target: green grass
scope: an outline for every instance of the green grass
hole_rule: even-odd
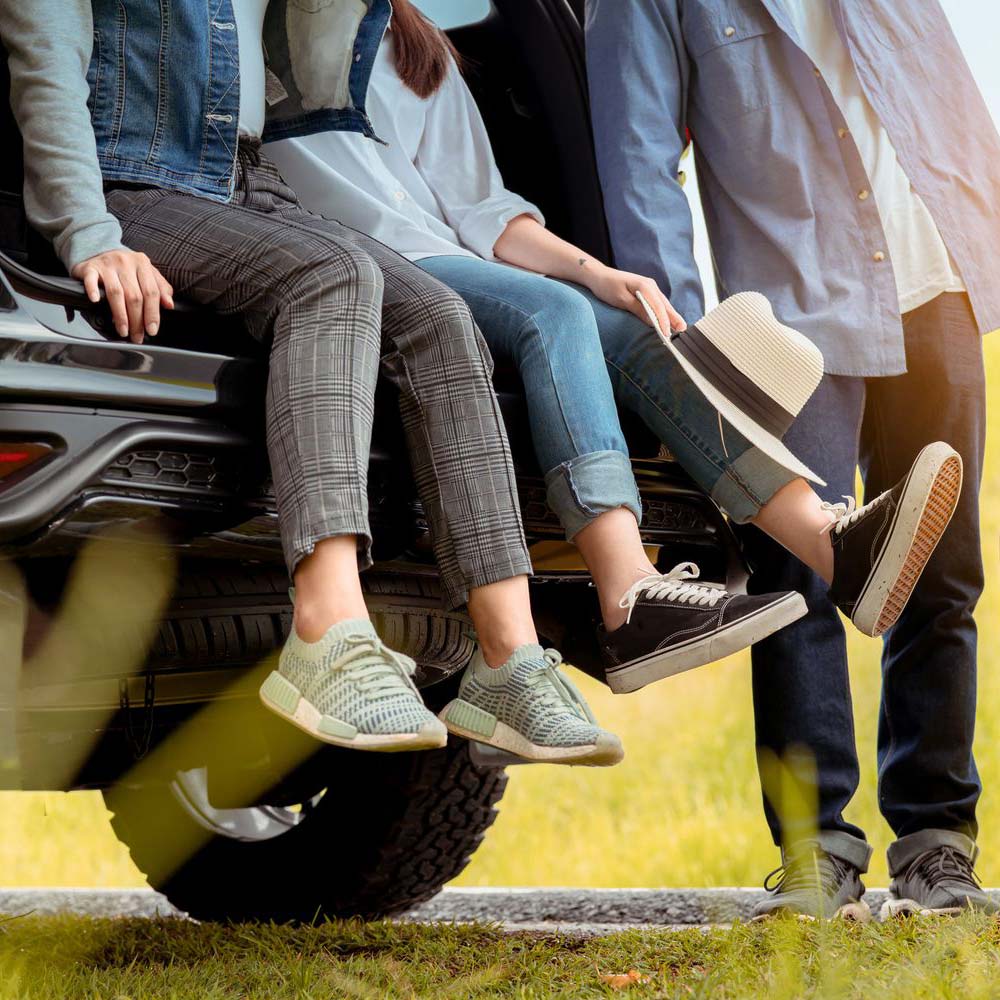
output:
[[[675,886],[690,885],[757,885],[778,860],[762,818],[754,758],[748,658],[744,656],[685,675],[624,698],[614,698],[605,688],[584,678],[582,684],[600,718],[624,737],[628,757],[621,766],[608,770],[537,767],[514,769],[498,822],[459,883],[469,885]],[[100,797],[90,793],[66,795],[0,794],[0,885],[133,886],[144,882],[112,834]],[[985,849],[979,867],[986,884],[1000,885],[1000,853],[991,849],[1000,828],[1000,725],[1000,415],[993,411],[983,496],[983,534],[988,584],[978,615],[981,633],[980,682],[977,754],[985,785],[980,814]],[[852,634],[850,641],[857,735],[863,783],[847,817],[863,826],[876,849],[869,885],[887,884],[883,850],[892,836],[877,811],[874,744],[879,686],[878,643]],[[1000,333],[986,340],[991,397],[1000,399]]]
[[[891,925],[807,924],[785,919],[765,926],[738,926],[730,931],[634,932],[588,940],[551,935],[502,933],[495,928],[342,923],[295,929],[252,925],[228,927],[168,921],[92,921],[66,918],[12,920],[0,936],[0,1000],[285,1000],[483,1000],[497,998],[585,1000],[610,996],[746,998],[766,996],[771,1000],[814,997],[919,1000],[978,1000],[997,996],[996,974],[1000,960],[1000,925],[986,917],[969,915],[960,919]],[[634,969],[649,981],[616,993],[599,974],[622,974]]]

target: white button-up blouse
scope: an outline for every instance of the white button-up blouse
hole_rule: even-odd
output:
[[[466,255],[495,260],[493,249],[510,220],[527,213],[544,223],[539,208],[505,188],[494,158],[487,131],[473,97],[456,66],[452,65],[440,89],[425,100],[405,86],[396,71],[390,33],[380,47],[367,98],[368,110],[377,134],[388,144],[383,146],[356,133],[328,132],[267,144],[266,151],[306,209],[366,233],[411,260],[440,255]]]

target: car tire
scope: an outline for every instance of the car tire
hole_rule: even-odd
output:
[[[492,823],[506,783],[503,770],[478,766],[470,759],[468,743],[452,739],[445,749],[412,753],[381,754],[331,750],[324,792],[298,810],[266,805],[240,810],[218,810],[210,816],[198,802],[198,785],[189,772],[173,781],[118,786],[105,795],[116,834],[129,848],[136,865],[176,908],[202,920],[310,921],[327,917],[379,917],[398,913],[428,899],[464,869]],[[194,836],[201,846],[172,871],[162,871],[163,836]]]

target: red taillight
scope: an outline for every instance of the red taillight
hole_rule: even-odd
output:
[[[0,441],[0,483],[26,468],[42,460],[52,453],[54,449],[51,445],[40,443],[17,443]]]

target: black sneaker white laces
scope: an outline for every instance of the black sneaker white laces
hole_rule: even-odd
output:
[[[821,509],[831,515],[831,523],[822,529],[820,535],[832,533],[839,535],[885,501],[892,491],[886,491],[862,507],[858,507],[854,497],[845,495],[843,498],[846,503],[831,503],[825,502],[821,504]]]
[[[652,599],[663,598],[701,607],[713,607],[723,598],[727,596],[727,591],[712,586],[690,582],[700,578],[700,567],[690,561],[676,565],[670,572],[663,574],[650,574],[639,580],[629,588],[619,601],[619,607],[627,610],[626,625],[631,622],[632,613],[638,600],[644,595]]]

